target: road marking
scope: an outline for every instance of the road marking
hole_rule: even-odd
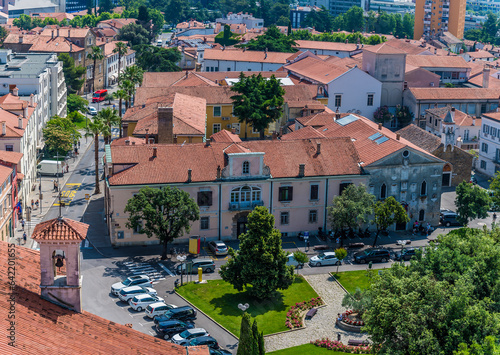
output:
[[[61,198],[61,202],[62,202],[68,207],[69,207],[76,194],[76,193],[82,184],[80,183],[68,183],[64,185],[68,187],[68,189],[67,190],[63,190],[60,192]],[[58,206],[60,205],[58,202],[53,204],[53,206]],[[64,198],[65,200],[62,199]]]
[[[172,277],[176,276],[175,275],[175,274],[171,272],[168,268],[161,263],[158,263],[159,266],[164,270]]]

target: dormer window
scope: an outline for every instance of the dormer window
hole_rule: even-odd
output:
[[[249,174],[250,172],[250,163],[248,161],[244,161],[246,162],[243,162],[242,169],[242,173],[245,174]]]

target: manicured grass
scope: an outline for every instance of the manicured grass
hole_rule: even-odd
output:
[[[85,129],[86,125],[86,120],[84,119],[78,122],[74,122],[78,130],[80,130]],[[90,118],[89,119],[90,121]]]
[[[370,279],[368,276],[368,270],[358,270],[356,271],[351,271],[335,273],[331,273],[342,285],[348,292],[353,293],[355,292],[356,288],[360,288],[362,290],[367,288],[370,284]],[[374,278],[377,274],[377,270],[370,270]]]
[[[305,344],[298,346],[289,348],[272,352],[267,353],[265,354],[274,355],[327,355],[345,355],[346,353],[330,350],[324,348],[318,347],[312,344]]]
[[[270,299],[260,301],[248,295],[247,291],[241,292],[237,291],[228,283],[222,280],[210,280],[205,284],[200,284],[190,283],[179,288],[178,293],[234,334],[239,337],[242,311],[238,308],[238,304],[243,304],[248,303],[250,306],[248,310],[252,318],[257,320],[259,331],[268,334],[289,330],[285,325],[286,315],[288,309],[296,303],[309,300],[318,296],[309,284],[301,277],[296,277],[295,281],[289,289],[277,293],[277,295]]]

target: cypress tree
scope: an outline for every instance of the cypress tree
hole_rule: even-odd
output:
[[[265,347],[263,333],[258,331],[258,326],[256,320],[254,320],[252,328],[252,332],[255,340],[255,354],[258,355],[265,355]]]
[[[237,355],[252,355],[256,354],[255,347],[255,341],[251,327],[250,316],[246,311],[243,315],[241,323],[239,343],[238,346]]]

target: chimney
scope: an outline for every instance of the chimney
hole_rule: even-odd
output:
[[[487,88],[489,87],[490,69],[491,68],[485,67],[483,70],[483,77],[482,86],[483,88]]]
[[[192,169],[188,169],[188,175],[187,182],[190,183],[192,182]]]
[[[13,95],[17,97],[18,95],[19,89],[16,87],[18,86],[14,87],[13,91],[12,92]]]
[[[463,54],[464,53],[463,49],[460,49],[459,54]]]
[[[474,116],[472,119],[472,126],[475,126],[476,121],[475,123],[476,119]]]
[[[278,136],[277,132],[275,131],[273,132],[272,133],[272,140],[277,140]]]
[[[221,169],[220,165],[218,165],[217,170],[217,178],[218,180],[221,179]]]
[[[23,116],[18,116],[18,127],[19,129],[23,129]]]
[[[34,107],[34,96],[32,93],[30,96],[30,106],[33,107]]]
[[[4,120],[2,123],[2,135],[4,135],[5,137],[6,133],[6,123]]]
[[[305,175],[305,164],[299,164],[299,172],[298,177],[304,177]]]
[[[155,158],[157,157],[157,147],[153,147],[153,153],[152,157]]]
[[[72,52],[72,48],[73,44],[71,42],[70,44],[70,48],[69,52],[71,53]]]
[[[59,37],[59,28],[57,28],[57,37]]]
[[[130,140],[125,140],[125,145],[130,145]]]
[[[397,133],[396,136],[396,140],[398,140],[399,142],[400,138],[400,133]]]
[[[132,140],[131,145],[135,145],[136,143],[137,142],[133,141]]]
[[[146,140],[146,144],[148,144],[149,140],[149,129],[147,128],[145,129],[146,133],[146,138],[145,136]]]
[[[71,37],[70,33],[70,29],[68,29],[68,37]]]
[[[378,129],[381,130],[382,130],[383,124],[381,123],[378,124]]]
[[[211,140],[209,137],[207,140],[206,138],[205,145],[206,147],[210,147],[211,145]]]
[[[319,141],[317,144],[317,149],[316,153],[318,156],[321,152],[321,144]]]
[[[334,119],[335,121],[340,119],[340,115],[341,117],[340,112],[338,107],[337,107],[335,115],[335,119]]]
[[[158,107],[158,144],[174,144],[173,123],[173,107]]]
[[[21,35],[20,34],[18,39],[19,43],[23,43],[23,36]]]
[[[24,106],[24,117],[28,118],[28,109],[27,104],[25,108]]]
[[[54,37],[54,31],[52,28],[51,35],[52,40]]]
[[[434,55],[438,54],[437,53],[437,48],[434,48]]]

